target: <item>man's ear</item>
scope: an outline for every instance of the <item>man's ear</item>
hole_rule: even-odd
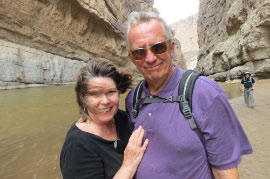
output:
[[[172,57],[174,54],[175,42],[172,40],[170,44],[170,53]]]

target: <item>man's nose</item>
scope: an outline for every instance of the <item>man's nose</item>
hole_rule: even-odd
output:
[[[149,49],[148,51],[147,49],[145,60],[145,62],[150,63],[156,62],[155,61],[157,58],[155,54]]]

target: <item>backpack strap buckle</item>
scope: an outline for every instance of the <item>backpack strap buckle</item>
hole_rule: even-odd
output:
[[[165,102],[173,102],[173,96],[171,96],[168,98],[167,99]]]
[[[188,101],[183,101],[185,102],[182,102],[183,107],[182,111],[183,109],[183,115],[184,115],[186,119],[188,119],[192,118],[192,115],[191,110],[188,104]]]
[[[181,96],[169,96],[171,97],[167,98],[165,102],[179,102],[183,100],[183,97]]]

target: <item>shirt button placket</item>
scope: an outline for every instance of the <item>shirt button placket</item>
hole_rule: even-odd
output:
[[[148,114],[149,119],[151,119],[152,113],[150,111]],[[150,98],[153,98],[153,96],[150,96]]]

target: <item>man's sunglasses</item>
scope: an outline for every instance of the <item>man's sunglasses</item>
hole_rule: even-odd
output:
[[[156,55],[161,54],[167,51],[169,42],[171,41],[169,40],[163,42],[159,42],[155,44],[150,47],[144,48],[139,48],[135,50],[130,51],[129,53],[133,59],[137,60],[141,60],[145,58],[148,50],[150,49],[152,53],[154,53]]]

